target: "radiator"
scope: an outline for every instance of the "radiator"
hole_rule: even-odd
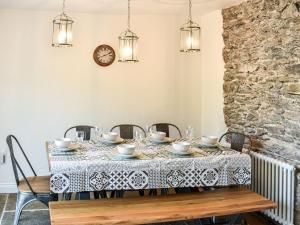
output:
[[[252,158],[252,178],[251,189],[255,192],[277,203],[277,209],[267,210],[263,212],[264,214],[281,224],[286,225],[294,225],[294,202],[295,180],[295,167],[291,165],[273,158],[255,152],[251,152],[250,154]]]

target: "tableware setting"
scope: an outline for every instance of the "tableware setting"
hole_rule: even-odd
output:
[[[120,144],[124,142],[124,139],[121,138],[118,133],[114,132],[105,132],[107,133],[103,133],[102,136],[101,142],[105,144]]]
[[[202,148],[218,148],[219,144],[218,141],[218,137],[214,136],[202,136],[199,143],[197,143],[197,147]]]
[[[138,157],[137,153],[135,152],[136,146],[133,144],[122,144],[117,146],[117,150],[118,154],[114,156],[113,160],[124,160],[133,159],[137,159]]]
[[[192,154],[191,147],[191,143],[187,141],[179,141],[181,142],[176,142],[172,143],[172,147],[170,151],[173,154],[181,156],[187,156]]]
[[[74,151],[78,149],[79,148],[80,148],[79,144],[75,143],[74,142],[72,139],[68,138],[58,138],[60,139],[55,139],[54,142],[54,150],[57,151]]]
[[[172,138],[166,137],[166,133],[164,132],[156,131],[154,131],[150,133],[150,142],[157,144],[163,144],[170,143],[174,140]]]

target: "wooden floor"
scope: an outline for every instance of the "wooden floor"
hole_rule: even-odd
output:
[[[128,198],[116,199],[110,199],[78,201],[72,201],[50,202],[50,216],[52,224],[96,224],[100,225],[117,224],[128,224],[132,225],[141,224],[159,223],[163,222],[191,220],[201,218],[206,218],[214,216],[219,216],[232,215],[263,210],[277,207],[276,204],[269,200],[245,188],[230,188],[226,189],[221,189],[199,193],[188,193],[164,196]]]

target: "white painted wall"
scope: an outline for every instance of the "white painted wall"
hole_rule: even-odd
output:
[[[163,121],[172,121],[175,116],[175,58],[177,54],[175,40],[177,33],[175,16],[153,15],[141,15],[133,16],[132,28],[140,36],[139,49],[140,62],[135,64],[126,64],[116,62],[108,68],[102,68],[95,64],[92,57],[94,49],[99,45],[105,43],[110,45],[118,52],[118,36],[126,27],[126,15],[105,16],[82,14],[70,14],[75,21],[74,30],[74,48],[55,48],[51,47],[52,20],[56,13],[27,11],[0,11],[0,26],[2,30],[0,38],[0,149],[6,148],[5,138],[10,133],[15,134],[20,140],[39,174],[48,174],[47,159],[44,146],[44,142],[63,135],[64,131],[69,127],[76,124],[87,124],[103,126],[106,130],[119,123],[135,123],[144,126],[151,123]],[[0,165],[0,193],[2,184],[14,183],[10,162],[4,165]]]
[[[202,135],[214,135],[219,136],[226,131],[226,126],[224,122],[223,109],[223,87],[224,63],[222,53],[224,45],[222,36],[223,30],[223,22],[221,10],[217,10],[201,17],[201,26],[202,30],[201,45],[202,50],[201,55],[201,104],[201,131]]]

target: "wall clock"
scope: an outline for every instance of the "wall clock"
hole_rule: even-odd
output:
[[[104,67],[107,66],[111,65],[114,61],[115,59],[115,52],[114,50],[111,46],[107,45],[100,45],[94,50],[93,57],[95,62],[99,65]]]

